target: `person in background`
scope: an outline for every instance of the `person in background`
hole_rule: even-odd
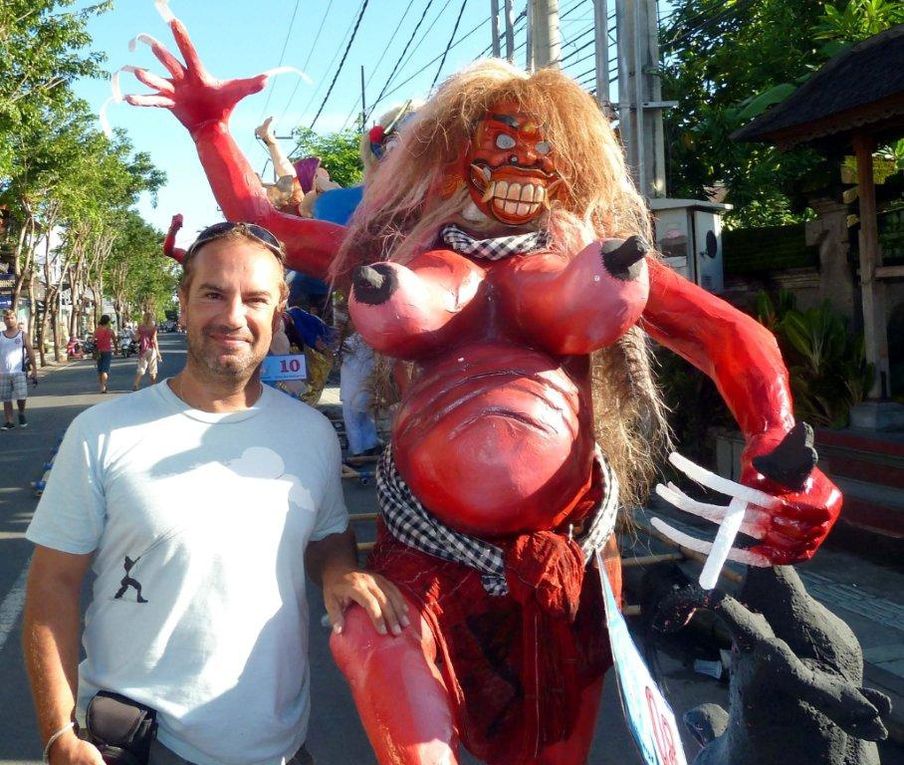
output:
[[[15,428],[12,401],[15,397],[17,403],[19,427],[27,427],[25,412],[27,395],[26,358],[30,364],[32,379],[37,382],[35,355],[27,333],[18,328],[18,319],[13,309],[6,309],[2,315],[6,328],[0,335],[0,398],[3,402],[5,418],[5,423],[0,429],[10,430]]]
[[[111,317],[105,313],[101,317],[95,333],[95,347],[97,355],[97,368],[100,393],[105,394],[107,390],[108,380],[112,361],[114,341],[114,334],[111,327]]]
[[[348,445],[348,457],[368,457],[378,455],[382,448],[371,406],[372,396],[369,383],[374,370],[374,353],[372,348],[366,344],[349,319],[346,329],[350,333],[341,344],[340,395]]]
[[[138,391],[141,381],[145,373],[149,374],[151,385],[155,384],[158,372],[158,362],[162,361],[157,342],[157,329],[153,314],[149,312],[145,312],[142,323],[137,327],[137,338],[139,342],[139,351],[135,379],[133,385],[133,391]]]

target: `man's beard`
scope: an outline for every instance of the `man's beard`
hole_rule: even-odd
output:
[[[250,379],[262,360],[265,353],[258,356],[249,343],[249,352],[242,354],[231,354],[225,360],[221,360],[222,354],[208,351],[209,347],[216,347],[215,342],[207,337],[206,331],[201,333],[200,343],[189,343],[188,354],[198,370],[210,379],[217,379],[233,381],[246,381]]]

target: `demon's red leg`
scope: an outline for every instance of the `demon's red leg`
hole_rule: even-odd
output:
[[[582,692],[581,699],[580,713],[573,732],[570,738],[546,748],[540,755],[537,765],[581,765],[586,762],[592,745],[594,733],[603,687],[603,678],[601,677]]]
[[[342,634],[332,634],[330,643],[334,658],[348,680],[360,716],[379,763],[383,765],[456,765],[458,742],[446,687],[435,664],[436,644],[425,620],[415,616],[419,609],[409,600],[411,623],[398,637],[378,635],[363,609],[354,606],[347,612]]]

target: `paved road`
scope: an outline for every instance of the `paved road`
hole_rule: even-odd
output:
[[[42,378],[29,403],[29,429],[0,433],[0,496],[0,763],[39,763],[41,752],[22,663],[20,643],[24,573],[32,550],[23,535],[37,501],[30,483],[40,477],[43,463],[75,414],[105,398],[96,392],[96,378],[90,360],[56,368]],[[323,611],[319,593],[311,588],[312,620],[311,658],[313,681],[313,706],[309,743],[319,765],[370,765],[376,762],[359,722],[344,680],[329,657],[326,629],[318,625]],[[632,765],[640,762],[625,727],[611,675],[608,680],[590,762],[608,765]],[[660,663],[676,712],[705,701],[725,701],[725,686],[694,673],[681,658],[660,653]],[[160,375],[170,376],[185,364],[184,335],[161,335],[161,346],[165,359]],[[352,513],[374,510],[374,486],[345,481],[346,500]],[[114,360],[108,396],[129,392],[135,361]],[[898,747],[885,746],[882,761],[888,765],[904,765],[904,754]],[[372,531],[365,526],[359,534],[365,540]],[[472,764],[477,761],[464,755],[462,762]],[[688,740],[685,749],[690,753],[696,751]]]

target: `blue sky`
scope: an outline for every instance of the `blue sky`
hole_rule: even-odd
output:
[[[274,115],[277,135],[288,135],[295,124],[310,124],[326,93],[360,9],[362,0],[172,0],[170,8],[186,25],[209,72],[222,79],[254,75],[282,64],[303,68],[313,81],[311,86],[290,73],[271,78],[267,89],[240,102],[230,121],[231,131],[255,169],[263,173],[268,155],[252,134],[265,115]],[[368,106],[384,86],[419,20],[422,24],[388,89],[392,92],[376,107],[376,114],[407,98],[426,98],[436,74],[440,57],[448,42],[462,3],[458,0],[410,0],[369,0],[359,30],[331,95],[314,128],[321,133],[352,125],[360,109],[360,67],[364,65]],[[169,175],[155,210],[145,198],[138,207],[147,220],[165,231],[172,215],[180,211],[186,218],[179,245],[188,244],[196,231],[221,218],[187,131],[164,109],[142,109],[116,103],[107,110],[109,125],[126,130],[136,149],[149,152],[154,163]],[[114,9],[90,21],[94,49],[105,52],[110,71],[128,64],[166,74],[146,45],[139,45],[134,53],[128,50],[129,40],[144,31],[173,49],[171,34],[151,0],[116,0]],[[592,47],[574,52],[592,38],[593,10],[591,0],[561,0],[563,55],[573,52],[566,70],[577,76],[593,68]],[[490,44],[490,0],[467,0],[456,40],[477,28],[468,38],[450,50],[439,80],[472,61]],[[109,81],[79,81],[74,89],[97,113],[111,93]],[[123,93],[146,91],[130,74],[121,74]],[[515,15],[522,11],[526,0],[515,0]],[[524,48],[516,53],[516,63],[524,66]],[[524,35],[521,23],[515,45],[523,43]],[[286,152],[292,148],[292,141],[283,141]],[[79,0],[78,7],[89,5],[89,0]],[[268,166],[265,179],[272,180]]]

